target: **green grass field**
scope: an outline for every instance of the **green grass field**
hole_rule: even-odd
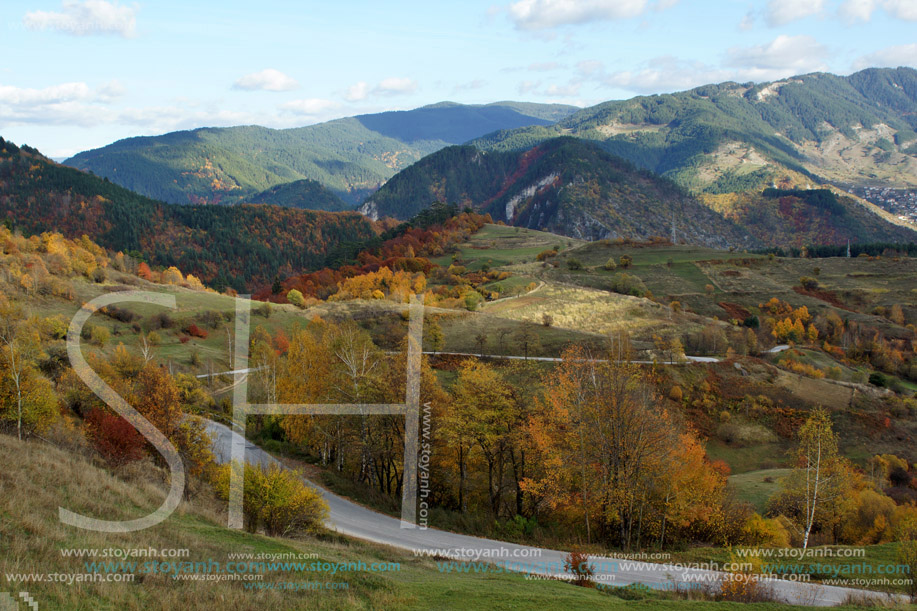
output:
[[[523,228],[494,225],[487,225],[470,237],[468,242],[460,246],[456,256],[450,255],[431,260],[440,265],[447,266],[451,264],[454,258],[461,262],[467,269],[477,270],[486,264],[492,268],[534,261],[539,253],[559,246],[562,249],[572,248],[583,243],[582,241],[549,233]]]
[[[759,513],[764,513],[769,498],[780,489],[780,479],[788,475],[792,469],[766,469],[729,476],[729,482],[734,488],[739,499],[751,503]]]

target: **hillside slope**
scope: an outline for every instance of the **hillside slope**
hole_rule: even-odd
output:
[[[240,290],[272,281],[278,274],[285,275],[322,267],[328,253],[341,244],[375,236],[374,227],[367,219],[353,212],[332,213],[261,205],[223,206],[183,206],[167,204],[141,196],[100,178],[50,161],[34,149],[16,146],[0,139],[0,216],[16,227],[31,233],[55,229],[73,238],[87,235],[104,247],[145,257],[153,265],[174,266],[216,288],[231,287]]]
[[[229,609],[385,609],[487,607],[495,596],[526,608],[543,608],[555,604],[622,609],[629,603],[592,589],[578,588],[552,580],[527,580],[521,575],[440,573],[434,560],[387,548],[331,536],[303,540],[279,539],[226,529],[225,507],[206,491],[196,494],[163,524],[135,533],[100,533],[63,526],[58,522],[58,506],[90,516],[119,521],[145,515],[159,506],[166,491],[158,468],[151,464],[115,476],[88,458],[40,442],[24,443],[0,434],[0,491],[3,537],[0,541],[0,593],[28,591],[41,609],[198,609],[218,607]],[[83,575],[93,563],[87,559],[63,556],[61,550],[94,550],[99,553],[116,548],[120,551],[187,550],[187,557],[128,557],[124,564],[110,557],[105,560],[113,570],[95,569],[101,574],[135,575],[133,580],[70,583],[16,579],[16,575],[58,573]],[[167,572],[192,561],[208,567],[192,577],[231,577],[228,564],[239,553],[259,555],[268,560],[293,558],[308,565],[317,561],[319,569],[299,571],[279,566],[253,572],[259,580],[175,579]],[[151,562],[172,563],[160,573],[143,572]],[[370,571],[372,563],[383,563],[391,569]]]
[[[917,113],[917,69],[869,69],[844,77],[819,72],[768,83],[726,83],[706,85],[688,91],[608,102],[581,110],[553,126],[536,126],[490,134],[473,144],[488,150],[522,150],[563,133],[598,142],[607,150],[648,169],[670,177],[688,188],[716,193],[731,192],[759,187],[769,182],[771,171],[785,168],[844,183],[885,183],[900,186],[917,186]]]
[[[305,179],[317,180],[354,206],[398,171],[428,154],[451,144],[458,144],[494,131],[533,125],[548,125],[577,109],[568,106],[509,103],[477,106],[445,103],[403,112],[390,112],[345,118],[301,128],[279,130],[256,126],[224,128],[205,128],[150,137],[129,138],[101,148],[81,153],[67,160],[68,165],[95,173],[141,194],[171,203],[233,203],[278,184]]]
[[[299,209],[333,211],[341,211],[353,208],[319,182],[309,179],[305,179],[276,185],[246,198],[242,203],[267,204]]]

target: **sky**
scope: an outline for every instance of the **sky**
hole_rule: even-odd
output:
[[[768,81],[816,71],[848,74],[869,66],[917,66],[917,0],[464,0],[460,1],[280,0],[241,2],[230,0],[166,0],[126,2],[118,0],[5,0],[0,6],[0,38],[4,52],[0,67],[0,136],[19,144],[28,144],[57,159],[124,138],[200,127],[256,124],[280,128],[302,126],[351,115],[412,108],[443,101],[483,103],[505,100],[591,105],[608,100],[681,90],[716,81]]]

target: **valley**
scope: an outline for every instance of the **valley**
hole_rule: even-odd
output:
[[[379,110],[293,128],[202,127],[123,139],[57,163],[34,147],[0,140],[0,608],[38,604],[40,609],[163,609],[220,606],[228,609],[605,608],[677,609],[914,608],[917,593],[917,265],[913,193],[917,180],[917,69],[868,67],[841,77],[821,71],[757,83],[725,82],[585,106],[548,102],[440,103],[409,110]],[[149,564],[95,559],[106,550],[184,550],[188,562],[150,571]],[[348,104],[414,92],[411,79],[389,78],[340,90]],[[232,89],[266,97],[301,87],[269,69],[238,80]],[[304,99],[277,108],[345,108],[327,101]]]

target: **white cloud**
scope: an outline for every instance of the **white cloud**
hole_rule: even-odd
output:
[[[395,95],[411,93],[417,89],[417,83],[413,79],[407,78],[399,78],[393,77],[384,79],[374,88],[372,93],[380,95]]]
[[[828,53],[827,49],[810,36],[803,35],[797,36],[780,35],[769,44],[750,47],[733,47],[728,50],[726,65],[743,69],[742,72],[754,80],[767,80],[827,69],[824,60]]]
[[[587,76],[602,72],[604,70],[604,66],[602,62],[595,60],[584,60],[577,63],[576,66],[577,71],[581,74]]]
[[[591,76],[606,86],[646,94],[686,90],[704,84],[729,80],[732,75],[729,71],[713,68],[702,63],[684,61],[668,55],[651,59],[643,68],[635,70],[627,70],[606,74],[603,69],[593,72]]]
[[[104,0],[64,0],[61,12],[45,11],[27,12],[22,21],[29,30],[54,30],[77,36],[113,34],[128,38],[135,36],[137,6],[122,6],[117,1],[111,2]]]
[[[526,95],[534,91],[541,86],[541,81],[528,81],[528,80],[519,83],[517,87],[518,92],[522,95]]]
[[[53,104],[83,100],[89,98],[91,94],[91,89],[85,82],[71,82],[40,89],[22,88],[0,84],[0,104],[7,104],[13,106],[37,105]]]
[[[854,69],[861,69],[869,67],[893,67],[906,66],[917,67],[917,43],[906,44],[890,47],[864,56],[857,60],[854,65]]]
[[[641,94],[648,94],[687,90],[701,85],[728,81],[743,82],[754,81],[758,82],[775,80],[799,74],[826,69],[824,62],[828,50],[809,36],[779,36],[769,44],[742,48],[732,48],[727,51],[723,66],[714,66],[700,62],[683,60],[672,56],[664,56],[653,58],[636,69],[608,72],[602,63],[595,61],[580,62],[579,72],[584,82],[594,82],[604,86]]]
[[[557,70],[563,67],[557,62],[550,61],[548,62],[540,62],[529,64],[527,67],[528,70],[536,72],[545,72]]]
[[[291,77],[275,69],[268,69],[245,75],[239,79],[234,83],[233,88],[250,91],[259,90],[278,92],[296,89],[299,85],[297,81]]]
[[[373,87],[367,82],[361,81],[351,86],[344,92],[344,96],[347,101],[354,102],[362,101],[372,96],[390,96],[406,94],[414,92],[417,88],[417,83],[414,79],[406,78],[391,77],[382,80]]]
[[[743,31],[747,31],[752,29],[755,24],[755,16],[753,12],[749,11],[742,20],[739,25],[739,29]]]
[[[508,7],[508,14],[519,30],[538,30],[554,28],[558,26],[580,24],[592,22],[632,18],[642,14],[648,9],[648,0],[519,0]],[[658,8],[667,8],[675,3],[667,0],[661,0]]]
[[[370,87],[368,83],[361,81],[349,87],[345,93],[345,98],[349,101],[354,102],[366,99],[369,95],[370,91]]]
[[[845,0],[839,8],[839,14],[850,23],[870,21],[875,11],[882,7],[890,17],[908,21],[917,21],[917,0]]]
[[[884,0],[883,6],[889,14],[900,19],[910,21],[917,21],[917,0]]]
[[[840,15],[848,22],[864,21],[869,21],[878,4],[878,0],[845,0],[841,5],[839,9]]]
[[[100,87],[96,93],[96,97],[99,101],[108,103],[125,95],[126,90],[122,83],[115,79]]]
[[[468,91],[478,90],[483,88],[487,85],[487,81],[480,79],[475,79],[469,82],[459,84],[453,87],[453,93]]]
[[[765,12],[765,16],[767,21],[770,26],[778,26],[823,12],[825,4],[825,0],[769,0]]]
[[[550,85],[545,90],[545,95],[553,97],[575,97],[579,95],[581,84],[574,82],[566,85]]]
[[[288,102],[281,105],[281,109],[293,112],[297,114],[306,115],[316,115],[340,107],[339,103],[332,100],[317,98],[307,98]]]

